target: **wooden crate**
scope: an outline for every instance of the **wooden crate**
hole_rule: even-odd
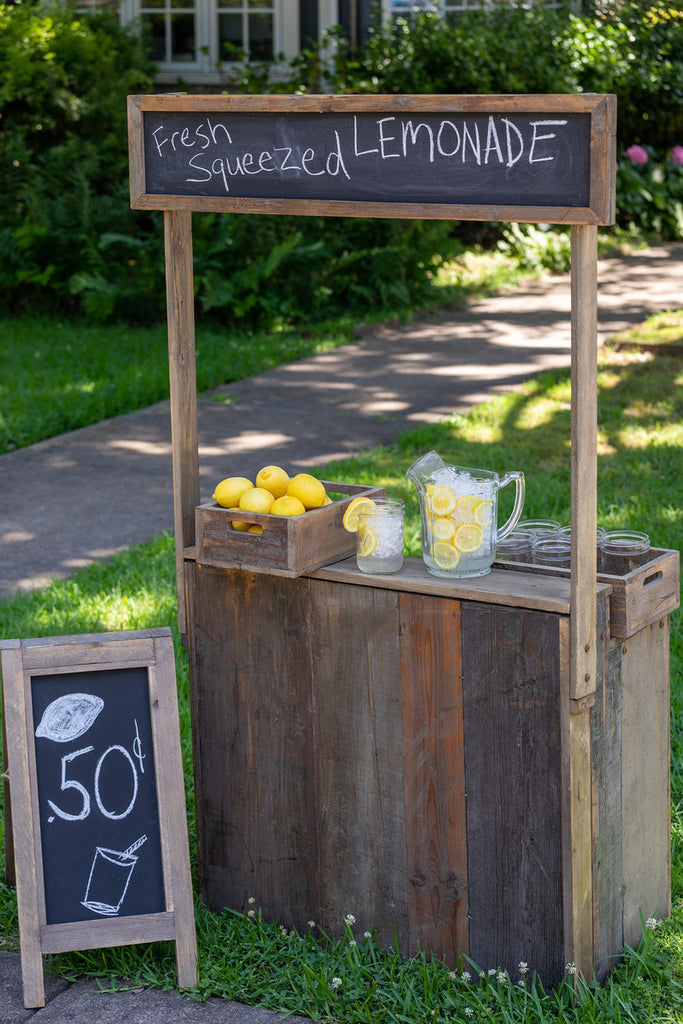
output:
[[[202,564],[256,571],[278,575],[296,577],[324,565],[346,557],[355,552],[355,535],[344,529],[342,520],[345,511],[353,498],[362,495],[377,499],[385,496],[385,488],[323,481],[328,492],[347,496],[319,509],[310,510],[301,516],[287,517],[226,509],[213,502],[202,504],[196,510],[196,559]],[[232,529],[233,520],[260,525],[263,533],[257,534]]]
[[[610,635],[616,638],[627,638],[678,607],[680,600],[680,551],[652,548],[650,560],[623,576],[601,573],[597,577],[599,582],[609,584],[612,589],[610,597]],[[569,569],[544,567],[529,563],[495,562],[496,567],[569,579]]]
[[[450,963],[465,955],[483,969],[505,968],[515,980],[522,959],[549,985],[560,981],[570,960],[587,973],[605,976],[625,943],[638,943],[640,915],[662,917],[669,913],[669,637],[667,616],[625,641],[611,642],[607,627],[609,587],[597,585],[597,672],[590,698],[571,700],[569,660],[570,584],[568,579],[496,569],[483,578],[451,582],[430,576],[421,560],[407,559],[402,573],[384,577],[363,575],[350,558],[294,580],[185,563],[192,626],[189,633],[200,886],[210,908],[247,911],[252,896],[265,918],[306,932],[310,920],[337,937],[349,912],[356,916],[355,934],[374,928],[379,942],[410,955],[421,949]]]

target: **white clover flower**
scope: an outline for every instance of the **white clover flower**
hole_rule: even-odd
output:
[[[309,928],[313,928],[317,925],[315,925],[315,921],[311,920],[310,919],[307,923],[307,924]]]
[[[497,975],[497,981],[501,984],[503,984],[507,982],[507,976],[504,971],[499,971]]]
[[[355,939],[350,939],[352,940],[349,940],[348,944],[350,947],[354,947],[358,944],[357,943]]]
[[[344,918],[345,925],[350,926],[354,925],[356,922],[356,917],[352,914],[347,914]]]
[[[256,900],[257,899],[253,896],[249,896],[251,897],[248,897],[248,904],[255,904]]]
[[[370,931],[365,931],[364,934],[364,938],[367,939],[371,939],[372,935]]]
[[[568,974],[573,975],[577,975],[577,969],[574,962],[570,962],[566,964],[566,970]]]
[[[465,1015],[468,1017],[472,1017],[474,1014],[474,1010],[470,1007],[466,1007],[464,1010]]]
[[[448,971],[448,976],[450,980],[454,980],[458,977],[457,976],[455,971]]]
[[[333,977],[331,983],[333,989],[338,990],[342,985],[342,979],[338,977]]]
[[[523,961],[520,961],[519,966],[519,973],[523,975],[525,975],[528,971],[528,966],[527,962]]]
[[[280,927],[280,932],[282,936],[287,937],[288,933],[287,929],[283,926]]]
[[[486,976],[484,971],[482,969],[479,973],[479,977],[483,980]]]
[[[649,930],[653,931],[657,928],[659,923],[657,919],[653,917],[649,917],[646,922],[646,926]]]
[[[488,973],[489,977],[492,977],[496,975],[496,973],[497,973],[495,968],[492,968],[488,970]]]
[[[517,983],[517,984],[521,989],[525,988],[526,983],[524,978],[520,978]]]
[[[471,975],[469,971],[463,971],[461,974],[461,980],[464,982],[469,982],[471,979]]]
[[[253,909],[251,909],[247,912],[247,916],[250,918],[254,918],[257,912]]]

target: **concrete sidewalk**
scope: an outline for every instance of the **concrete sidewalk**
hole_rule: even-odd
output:
[[[403,328],[388,328],[329,353],[306,359],[217,390],[226,403],[204,396],[198,407],[202,500],[208,499],[217,480],[229,475],[252,475],[263,463],[278,462],[293,472],[393,440],[404,428],[466,410],[492,395],[511,390],[539,371],[570,363],[570,292],[568,276],[534,283],[468,306],[465,310]],[[120,417],[0,457],[0,599],[68,576],[80,567],[153,537],[173,524],[169,407],[166,401],[140,412]],[[201,1004],[171,991],[100,992],[96,983],[85,979],[72,984],[46,975],[47,1006],[38,1010],[24,1009],[18,953],[0,952],[0,1024],[101,1024],[279,1024],[281,1015],[215,998]],[[683,306],[683,245],[669,245],[601,262],[599,286],[599,341],[644,320],[649,313]],[[306,1024],[301,1018],[291,1017],[292,1024]]]
[[[513,389],[536,372],[570,363],[570,288],[568,276],[548,278],[470,305],[464,310],[406,327],[385,329],[328,353],[311,357],[218,389],[214,396],[202,396],[198,412],[202,500],[209,500],[216,482],[229,475],[253,475],[266,463],[280,463],[292,473],[392,441],[400,432],[421,421],[442,419],[455,411],[464,412],[491,395]],[[79,568],[153,537],[173,525],[169,402],[161,402],[139,412],[115,418],[0,457],[0,599],[67,577]],[[668,245],[601,261],[599,273],[599,340],[642,321],[649,313],[683,305],[683,245]]]

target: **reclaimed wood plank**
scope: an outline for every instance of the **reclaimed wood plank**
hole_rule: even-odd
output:
[[[620,648],[609,644],[609,618],[605,599],[597,604],[598,617],[596,627],[598,643],[595,702],[591,713],[593,890],[594,950],[596,976],[602,981],[614,964],[614,953],[623,947],[623,870],[622,851],[621,736],[622,697]]]
[[[316,876],[317,852],[311,707],[313,670],[306,612],[306,581],[191,565],[188,572],[188,588],[193,618],[190,641],[197,821],[201,887],[208,905],[219,912],[224,906],[246,911],[248,898],[254,897],[266,920],[280,919],[283,925],[306,929],[308,920],[319,914]]]
[[[195,543],[195,509],[200,500],[195,342],[192,229],[191,210],[165,211],[164,218],[171,424],[178,621],[180,633],[187,634],[187,612],[185,601],[183,549]]]
[[[469,579],[445,579],[432,576],[421,558],[407,558],[400,573],[383,576],[374,576],[359,571],[354,556],[305,574],[311,578],[353,583],[362,586],[404,591],[465,600],[568,614],[570,607],[570,581],[539,573],[517,572],[495,568],[486,576]]]
[[[669,619],[664,617],[621,644],[621,674],[623,690],[622,719],[622,820],[624,891],[624,942],[636,946],[642,935],[640,916],[661,918],[669,915],[671,907],[670,886],[670,795],[669,775],[670,755]]]
[[[343,932],[342,917],[347,913],[354,914],[356,934],[374,928],[381,944],[392,945],[395,936],[402,950],[407,949],[405,827],[403,801],[402,737],[398,599],[393,592],[308,580],[306,585],[307,625],[312,681],[313,759],[320,901],[316,920],[328,934],[337,936]]]
[[[571,414],[571,588],[570,663],[571,669],[570,698],[579,699],[595,691],[596,654],[595,649],[597,550],[597,230],[593,225],[572,226],[571,237],[572,271],[571,278],[572,308],[571,321],[571,371],[572,391]]]
[[[470,956],[481,969],[503,968],[516,978],[521,959],[549,985],[558,981],[564,970],[563,897],[560,695],[559,626],[558,616],[510,608],[470,603],[462,607],[463,673],[470,933]]]
[[[420,948],[453,963],[455,950],[461,956],[469,953],[469,935],[464,737],[460,616],[460,602],[406,593],[400,595],[400,638],[405,794],[405,844],[407,851],[407,903],[409,938],[408,951],[414,955]]]

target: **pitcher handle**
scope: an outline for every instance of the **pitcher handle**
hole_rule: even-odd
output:
[[[499,484],[499,490],[514,480],[516,485],[515,501],[511,515],[503,527],[497,530],[496,540],[500,541],[511,533],[517,525],[520,519],[524,504],[525,496],[525,480],[523,472],[519,471],[513,471],[505,474]]]

